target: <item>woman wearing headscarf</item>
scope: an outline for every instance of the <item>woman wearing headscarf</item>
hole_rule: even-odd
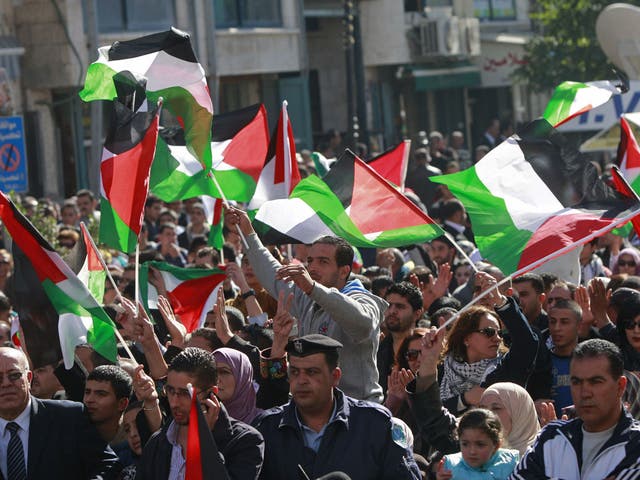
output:
[[[258,386],[253,379],[253,369],[248,356],[237,350],[225,347],[213,351],[218,374],[218,397],[222,402],[230,416],[245,423],[250,424],[258,414],[262,411],[256,407],[256,395]]]
[[[492,385],[485,390],[480,400],[480,407],[493,411],[500,419],[503,429],[504,440],[503,447],[518,450],[521,456],[534,441],[540,428],[534,402],[526,390],[517,384],[506,382],[500,382]]]
[[[639,276],[640,274],[640,253],[636,248],[630,247],[621,250],[612,269],[612,275],[623,274]]]

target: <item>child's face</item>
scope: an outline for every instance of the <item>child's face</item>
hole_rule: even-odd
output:
[[[469,279],[471,275],[471,266],[467,265],[460,265],[455,271],[454,276],[458,285],[462,285],[466,283]]]
[[[499,446],[494,444],[488,435],[481,430],[473,428],[464,429],[460,436],[460,444],[462,456],[466,463],[472,467],[478,468],[487,463],[496,451]]]

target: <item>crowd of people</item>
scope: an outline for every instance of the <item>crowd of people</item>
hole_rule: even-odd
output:
[[[225,206],[223,251],[209,247],[205,208],[199,198],[166,204],[151,194],[145,203],[140,262],[160,260],[182,268],[211,268],[223,263],[227,277],[203,325],[188,333],[173,309],[160,275],[149,274],[160,295],[157,309],[136,308],[134,259],[115,251],[103,251],[117,290],[107,281],[102,302],[127,345],[120,344],[117,365],[108,361],[86,344],[77,347],[74,368],[65,370],[55,339],[50,339],[50,350],[34,355],[24,334],[19,349],[10,335],[21,310],[12,295],[13,257],[9,249],[0,250],[0,407],[0,474],[7,479],[45,478],[184,479],[193,454],[192,422],[200,422],[199,460],[204,478],[322,479],[451,479],[628,479],[640,477],[640,253],[626,237],[608,234],[580,248],[581,282],[547,273],[529,273],[505,282],[503,272],[481,258],[463,205],[443,187],[429,181],[429,176],[470,166],[486,149],[479,149],[473,161],[458,131],[449,136],[449,146],[439,132],[430,133],[428,146],[415,149],[407,178],[408,196],[440,223],[449,234],[419,245],[357,251],[343,239],[325,235],[310,245],[263,245],[246,212],[237,206]],[[26,216],[54,219],[56,248],[69,249],[79,240],[79,221],[92,225],[100,220],[95,194],[85,189],[61,205],[27,196],[20,205]],[[194,394],[202,411],[199,421],[191,410]],[[487,134],[496,140],[501,133],[495,124]]]

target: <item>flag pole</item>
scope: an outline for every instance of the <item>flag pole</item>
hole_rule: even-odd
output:
[[[476,274],[478,270],[474,263],[464,251],[458,244],[450,233],[445,231],[444,234],[447,239],[451,242],[456,249],[461,255],[469,264]]]
[[[229,209],[229,204],[215,176],[210,171],[209,175],[221,196],[224,205]],[[245,250],[249,250],[249,246],[245,237],[238,224],[236,224],[237,229],[238,233],[241,238]],[[221,254],[222,259],[222,253]]]
[[[501,280],[491,289],[486,290],[474,298],[458,312],[438,328],[438,333],[460,317],[465,312],[480,300],[489,294],[491,290],[496,289],[509,281],[513,278],[535,269],[552,259],[561,256],[577,247],[586,243],[629,221],[640,214],[640,206],[637,206],[632,212],[596,231],[546,256],[527,265]]]
[[[120,292],[107,266],[101,253],[97,247],[93,239],[84,222],[80,222],[81,229],[83,233],[89,240],[101,263],[101,264],[105,271],[109,280],[117,294],[117,298],[121,299],[122,297]]]
[[[402,162],[401,169],[401,177],[402,181],[400,186],[400,190],[404,195],[405,189],[405,182],[408,169],[408,164],[411,146],[411,141],[411,139],[404,140],[405,145],[405,149],[404,149]]]
[[[137,318],[139,315],[139,300],[140,296],[139,283],[139,257],[140,253],[139,248],[139,241],[136,241],[135,258],[135,299],[135,317]]]
[[[84,222],[80,222],[81,229],[83,233],[86,233],[86,237],[88,238],[102,265],[105,270],[110,281],[114,289],[117,293],[118,298],[122,299],[122,296],[107,266],[101,253],[97,247]],[[130,358],[135,364],[137,367],[138,363],[128,346],[125,340],[120,333],[117,327],[114,330],[115,335],[123,347]]]

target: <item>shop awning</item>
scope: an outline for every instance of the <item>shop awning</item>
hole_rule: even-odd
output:
[[[444,68],[440,67],[429,68],[425,66],[411,66],[411,74],[414,78],[416,91],[426,91],[444,89],[467,87],[476,87],[481,84],[480,71],[478,67],[474,65],[464,65]]]

